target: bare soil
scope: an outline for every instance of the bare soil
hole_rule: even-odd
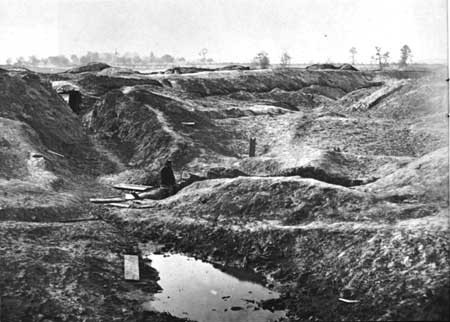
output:
[[[158,273],[142,262],[142,280],[136,283],[123,280],[123,254],[140,254],[138,243],[157,242],[160,251],[180,252],[231,267],[252,269],[266,276],[269,285],[282,293],[281,299],[263,304],[267,307],[287,308],[290,321],[369,320],[449,320],[448,209],[448,154],[447,85],[440,74],[362,73],[357,71],[288,69],[269,71],[222,71],[187,74],[148,75],[96,66],[50,76],[23,71],[0,71],[0,320],[6,321],[171,321],[177,318],[158,312],[143,312],[141,304],[158,291]],[[195,180],[173,196],[161,201],[129,202],[130,209],[95,207],[88,203],[89,198],[121,195],[110,186],[119,182],[158,184],[158,169],[167,158],[172,159],[178,181],[190,174]],[[64,80],[79,89],[84,103],[82,115],[75,115],[49,83]],[[256,137],[256,157],[248,157],[249,137]],[[343,297],[359,301],[351,304],[338,300]]]

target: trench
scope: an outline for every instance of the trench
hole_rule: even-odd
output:
[[[73,90],[66,92],[58,94],[63,98],[63,99],[70,107],[72,111],[76,114],[80,114],[81,110],[82,97],[80,92],[78,91]]]

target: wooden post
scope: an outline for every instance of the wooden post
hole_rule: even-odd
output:
[[[255,156],[256,148],[256,138],[250,138],[249,155],[249,157],[253,157]]]

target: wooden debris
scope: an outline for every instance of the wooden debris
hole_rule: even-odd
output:
[[[354,303],[352,304],[356,303],[358,303],[361,301],[357,300],[352,300],[341,298],[338,299],[338,300],[343,302],[346,303]]]
[[[132,208],[140,209],[143,209],[154,208],[154,205],[150,205],[146,204],[148,205],[136,205]]]
[[[130,208],[131,205],[126,203],[107,203],[103,205],[108,206],[109,206],[121,208]]]
[[[134,200],[136,199],[135,196],[132,195],[134,194],[128,193],[125,194],[125,199],[128,200]]]
[[[65,156],[56,152],[52,151],[53,150],[48,150],[46,151],[52,154],[56,155],[60,157],[65,158]]]
[[[129,190],[138,191],[142,191],[142,192],[150,190],[154,188],[153,186],[142,185],[130,184],[126,184],[122,183],[124,184],[118,184],[113,186],[113,188],[121,190]]]
[[[124,255],[124,276],[125,280],[139,280],[140,276],[139,275],[139,259],[137,255]]]
[[[191,126],[195,126],[196,123],[194,122],[182,122],[181,121],[182,125]]]
[[[112,198],[90,198],[90,202],[93,203],[107,203],[122,202],[126,201],[126,199],[119,197],[114,197]]]
[[[256,138],[250,138],[249,153],[249,157],[254,157],[256,152]]]

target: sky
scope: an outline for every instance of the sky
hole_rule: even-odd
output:
[[[273,63],[278,62],[283,51],[287,51],[295,63],[330,62],[350,62],[350,47],[357,48],[356,60],[361,63],[369,62],[375,51],[375,46],[381,47],[383,52],[389,51],[393,61],[398,61],[401,47],[406,44],[411,48],[414,62],[447,62],[447,0],[28,0],[0,0],[0,64],[8,58],[59,55],[84,54],[88,51],[125,53],[130,52],[148,56],[152,51],[158,56],[168,53],[174,56],[189,59],[197,59],[202,48],[208,48],[207,56],[221,62],[249,62],[260,51],[267,52]]]

